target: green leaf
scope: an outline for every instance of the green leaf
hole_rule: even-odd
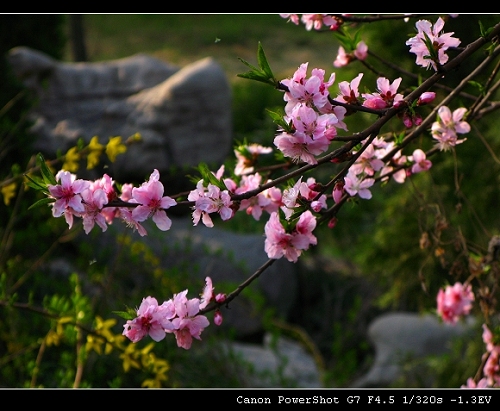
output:
[[[130,312],[120,311],[111,311],[115,314],[125,319],[126,320],[132,320],[136,317],[135,312],[133,316]]]
[[[227,189],[223,181],[218,179],[210,169],[206,163],[200,163],[198,167],[198,168],[205,183],[208,185],[209,183],[214,185],[218,187],[223,190]]]
[[[286,132],[290,132],[294,131],[292,130],[291,121],[288,124],[285,120],[283,114],[277,113],[272,111],[268,109],[266,109],[266,110],[273,120],[274,123],[276,124]]]
[[[251,64],[245,60],[239,57],[238,58],[241,62],[247,66],[252,69],[252,71],[260,72],[259,71],[259,69]]]
[[[484,95],[485,91],[483,84],[480,83],[475,81],[468,81],[468,85],[469,84],[472,86],[477,88],[482,95],[483,93]]]
[[[238,77],[244,78],[261,82],[268,84],[269,84],[268,78],[264,75],[259,72],[254,71],[250,71],[245,73],[237,74]]]
[[[47,188],[47,184],[44,181],[44,180],[39,177],[35,176],[32,177],[26,174],[24,176],[29,180],[25,182],[25,186],[26,185],[37,190],[41,190],[45,192],[48,192]]]
[[[238,58],[241,62],[251,69],[250,71],[245,73],[237,74],[237,76],[243,78],[257,81],[277,87],[278,82],[275,78],[269,65],[260,41],[258,45],[257,57],[259,68],[256,67],[245,60],[241,58]]]
[[[54,175],[53,175],[51,171],[46,164],[43,156],[40,152],[37,156],[37,164],[40,168],[42,175],[43,179],[46,184],[57,185],[57,182]]]
[[[491,32],[494,28],[492,27],[487,28],[489,29],[485,29],[481,21],[479,21],[480,31],[482,37],[487,37]]]
[[[258,46],[258,63],[263,73],[267,75],[267,78],[273,81],[273,83],[276,83],[276,81],[273,73],[269,65],[264,51],[261,43],[259,41]]]
[[[55,202],[55,199],[53,198],[48,198],[48,197],[39,200],[33,204],[27,209],[30,210],[34,208],[39,207],[43,205],[46,205],[50,203]]]

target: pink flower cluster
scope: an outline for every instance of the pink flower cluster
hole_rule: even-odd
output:
[[[329,93],[328,89],[333,83],[336,75],[332,74],[326,82],[324,78],[325,70],[314,68],[308,78],[307,71],[308,63],[303,63],[290,79],[284,79],[281,83],[289,89],[285,92],[284,99],[287,103],[285,107],[285,122],[292,125],[292,132],[284,131],[275,137],[274,144],[286,157],[290,157],[295,161],[302,161],[312,164],[317,164],[316,156],[326,151],[329,147],[330,142],[337,136],[337,128],[348,129],[343,121],[346,109],[339,106],[332,106],[329,100]]]
[[[265,250],[270,259],[277,259],[284,257],[291,262],[296,262],[303,251],[308,249],[310,245],[316,245],[317,239],[312,233],[316,226],[316,220],[311,212],[308,210],[301,214],[296,224],[286,224],[284,225],[277,212],[272,213],[268,221],[265,226]]]
[[[442,151],[447,151],[458,144],[463,143],[467,139],[458,139],[457,134],[464,134],[470,132],[470,125],[462,119],[467,110],[464,108],[458,108],[452,112],[447,106],[441,106],[438,110],[438,120],[434,122],[431,128],[431,132],[432,138],[436,140],[436,146]]]
[[[406,42],[406,45],[410,46],[410,52],[416,54],[416,64],[427,68],[432,67],[437,70],[438,64],[443,65],[448,61],[448,56],[446,52],[449,48],[458,47],[460,40],[456,38],[452,37],[453,32],[447,33],[442,33],[444,25],[444,21],[440,16],[434,25],[426,20],[420,20],[416,22],[417,34]]]
[[[437,313],[443,320],[443,321],[454,325],[459,319],[469,314],[472,308],[472,303],[475,298],[470,284],[464,284],[456,282],[453,286],[449,285],[444,288],[439,290],[437,297]]]
[[[194,338],[200,340],[202,331],[210,324],[206,316],[198,314],[200,310],[204,309],[212,299],[222,303],[225,299],[225,295],[219,294],[214,298],[211,277],[205,277],[206,285],[200,298],[187,299],[187,289],[181,292],[159,305],[157,299],[149,296],[143,299],[141,304],[137,310],[137,317],[126,322],[122,334],[135,343],[141,340],[148,335],[156,342],[163,340],[168,332],[175,335],[178,347],[190,349]],[[221,325],[222,319],[220,311],[216,310],[214,321],[217,325]]]
[[[177,204],[175,200],[167,196],[163,196],[164,186],[159,180],[159,172],[155,169],[148,180],[139,187],[134,187],[128,184],[123,185],[120,197],[115,190],[113,180],[106,174],[100,179],[93,181],[77,179],[76,175],[61,169],[55,176],[58,184],[48,186],[50,196],[55,200],[52,204],[52,212],[54,217],[64,216],[70,228],[74,222],[74,217],[83,218],[84,231],[88,234],[96,224],[105,232],[107,228],[107,224],[111,224],[114,219],[118,218],[137,230],[141,236],[146,235],[146,231],[140,223],[149,218],[153,220],[159,229],[163,231],[169,230],[171,226],[171,221],[168,217],[165,210]],[[129,207],[105,207],[109,202],[118,199],[135,205],[131,211]]]
[[[338,203],[346,191],[350,196],[358,196],[363,199],[371,199],[372,195],[370,187],[374,185],[376,175],[380,176],[382,181],[386,181],[390,174],[397,183],[403,183],[409,175],[429,170],[432,166],[432,162],[426,158],[426,154],[420,149],[415,149],[411,156],[406,156],[401,153],[401,150],[397,151],[391,159],[386,164],[382,159],[396,147],[393,141],[388,142],[381,138],[377,137],[366,147],[349,169],[345,177],[343,182],[337,182],[334,187],[332,195],[336,203]]]
[[[343,46],[339,46],[337,57],[333,63],[334,67],[342,67],[346,66],[350,63],[355,60],[365,60],[368,54],[368,47],[364,41],[357,42],[357,44],[355,49],[350,52],[346,52],[345,48]]]
[[[495,338],[492,332],[486,324],[483,324],[483,329],[482,338],[487,350],[483,355],[483,363],[482,376],[477,382],[472,378],[468,378],[466,384],[460,388],[500,388],[500,346],[498,342],[498,338]]]
[[[301,21],[305,26],[306,30],[310,31],[311,29],[320,30],[323,26],[327,26],[331,30],[336,30],[341,26],[339,20],[332,16],[327,14],[303,14],[300,18],[298,14],[289,14],[282,13],[280,16],[287,19],[298,26]]]

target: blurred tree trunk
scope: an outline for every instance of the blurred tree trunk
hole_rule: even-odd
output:
[[[69,16],[70,20],[70,39],[72,46],[73,59],[75,62],[82,61],[87,61],[87,55],[86,51],[84,34],[83,19],[83,15],[79,14],[72,14]]]

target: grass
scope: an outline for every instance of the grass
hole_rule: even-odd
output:
[[[275,74],[289,77],[302,62],[309,61],[311,65],[324,68],[329,72],[336,55],[338,46],[333,41],[333,34],[326,32],[321,34],[306,31],[303,26],[296,26],[282,18],[277,14],[88,14],[83,17],[88,60],[93,62],[110,60],[126,57],[138,53],[146,53],[172,64],[183,66],[208,56],[214,57],[226,71],[230,81],[237,81],[236,75],[248,69],[237,58],[242,58],[255,64],[258,41],[262,43]],[[71,61],[70,45],[69,44],[64,59]]]

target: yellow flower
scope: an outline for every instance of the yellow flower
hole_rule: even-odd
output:
[[[130,343],[125,350],[120,356],[120,357],[123,361],[123,367],[125,372],[128,372],[132,366],[133,367],[138,369],[142,368],[141,367],[137,360],[136,360],[138,353],[134,344],[135,343]]]
[[[108,144],[106,146],[106,153],[111,162],[113,162],[116,160],[116,156],[119,154],[126,152],[127,148],[121,141],[121,137],[119,136],[115,136],[117,137],[110,137]]]
[[[95,332],[100,335],[98,336],[90,334],[87,337],[86,349],[89,351],[93,349],[95,351],[100,355],[102,354],[102,346],[105,342],[105,349],[104,353],[109,354],[113,350],[113,346],[111,343],[115,341],[116,335],[109,329],[116,324],[116,319],[103,320],[100,316],[96,316],[96,323]],[[103,338],[98,337],[102,336]]]
[[[61,340],[61,335],[59,335],[56,331],[52,330],[50,330],[46,336],[45,338],[46,344],[47,346],[51,346],[53,345],[58,346]]]
[[[10,203],[10,201],[15,195],[16,188],[16,184],[14,181],[13,183],[6,185],[1,188],[1,192],[3,196],[4,203],[7,207]]]
[[[105,147],[101,144],[98,141],[98,137],[94,136],[91,140],[87,148],[89,151],[89,153],[87,157],[87,169],[92,169],[98,165],[100,157]]]
[[[129,144],[142,141],[142,137],[140,133],[136,132],[138,133],[136,133],[128,138],[126,142],[127,143]]]
[[[62,169],[63,169],[70,172],[74,172],[78,171],[79,165],[80,155],[78,151],[77,147],[73,147],[68,150],[68,151],[65,156],[65,161],[62,167]]]
[[[92,350],[96,351],[100,356],[102,353],[102,346],[103,340],[93,335],[89,334],[87,337],[87,341],[85,347],[86,351],[89,352]]]

